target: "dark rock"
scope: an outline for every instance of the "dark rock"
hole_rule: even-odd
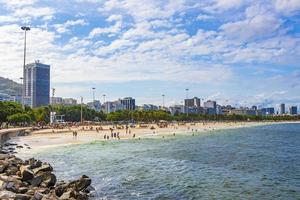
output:
[[[3,188],[7,190],[15,193],[19,191],[18,190],[19,186],[14,182],[6,182],[3,184]]]
[[[27,181],[29,184],[30,182],[30,185],[34,186],[32,187],[37,187],[38,186],[42,183],[43,179],[43,177],[41,176],[37,176],[32,179]]]
[[[53,169],[51,165],[47,163],[43,163],[45,164],[41,164],[43,165],[39,167],[33,169],[34,174],[36,174],[41,171],[45,171],[43,172],[48,171],[53,171]]]
[[[42,185],[45,187],[50,187],[55,185],[56,183],[56,177],[53,173],[49,172],[39,172],[38,175],[41,175],[43,177],[43,181]]]
[[[4,190],[0,191],[0,199],[4,199],[2,200],[9,199],[15,199],[16,198],[16,194],[10,191],[9,191]]]
[[[25,148],[21,145],[17,145],[16,148]]]
[[[29,195],[33,196],[35,192],[33,189],[31,189],[27,191],[26,194]]]
[[[84,175],[80,178],[80,179],[74,182],[73,183],[75,183],[76,190],[78,191],[82,191],[86,189],[87,187],[91,185],[91,180],[88,176]],[[72,182],[70,183],[71,184],[72,184]]]
[[[15,200],[29,200],[33,197],[32,196],[24,194],[16,194]]]
[[[28,166],[29,164],[31,169],[37,168],[42,166],[42,162],[39,160],[33,159],[35,158],[31,158],[25,161],[25,162]]]
[[[27,165],[27,166],[22,165],[20,168],[21,176],[23,181],[27,181],[33,179],[34,177],[34,173],[28,168],[31,166]]]
[[[7,166],[6,173],[8,175],[16,175],[16,174],[18,171],[18,167],[14,166],[9,166],[8,168]]]
[[[41,200],[42,199],[44,195],[43,194],[39,192],[35,192],[34,196],[34,200]]]
[[[84,190],[83,191],[83,192],[88,194],[93,193],[97,192],[96,191],[95,188],[90,185],[91,186],[89,186]]]
[[[56,196],[55,191],[52,191],[48,194],[43,196],[42,200],[57,200],[60,199]]]
[[[28,188],[26,187],[21,187],[18,189],[18,193],[25,194],[28,190]]]
[[[9,162],[4,160],[0,160],[0,173],[3,173],[7,168],[9,164]]]
[[[15,156],[12,155],[4,154],[0,154],[0,160],[4,160]]]
[[[62,196],[62,195],[64,192],[67,185],[65,184],[61,184],[63,185],[60,185],[55,188],[55,192],[58,197]]]

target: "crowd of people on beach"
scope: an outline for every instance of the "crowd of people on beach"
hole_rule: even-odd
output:
[[[96,125],[98,126],[93,125],[81,126],[77,124],[69,124],[64,128],[68,128],[68,130],[73,133],[72,134],[74,139],[77,139],[78,133],[77,131],[84,132],[94,131],[97,133],[103,133],[103,139],[106,140],[115,139],[119,140],[123,137],[128,139],[131,138],[135,139],[136,138],[140,139],[141,138],[136,136],[136,133],[132,134],[132,129],[137,128],[139,127],[136,127],[131,125],[125,124],[127,125],[111,125],[107,127],[108,126]],[[184,124],[180,123],[176,124],[169,123],[171,124],[162,124],[165,126],[161,127],[161,124],[157,124],[157,127],[154,126],[154,124],[147,126],[147,127],[151,129],[153,134],[158,134],[159,130],[162,129],[169,127],[173,129],[175,131],[176,129],[177,131],[180,126],[184,126],[187,131],[192,132],[192,136],[194,136],[198,131],[198,129],[192,128],[190,128],[194,126],[197,125],[192,123],[188,124]],[[215,130],[209,126],[208,129],[203,129],[204,131],[209,130]],[[176,134],[175,132],[171,132],[171,133],[174,137]],[[203,127],[207,123],[203,122],[202,122]],[[52,129],[52,133],[55,133],[54,129]],[[166,137],[162,135],[162,139]],[[108,130],[111,133],[107,133]],[[144,128],[145,127],[141,127],[139,128]]]

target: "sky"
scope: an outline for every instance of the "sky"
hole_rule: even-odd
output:
[[[22,75],[24,33],[19,27],[24,25],[32,27],[27,36],[27,64],[39,60],[43,63],[51,65],[51,87],[56,89],[55,96],[78,98],[83,95],[85,102],[92,100],[92,88],[95,87],[96,98],[103,102],[103,93],[108,101],[129,96],[136,98],[137,104],[162,104],[162,94],[165,94],[165,105],[179,104],[186,96],[186,88],[189,89],[188,97],[196,96],[205,100],[215,100],[221,104],[231,104],[235,106],[277,106],[283,102],[289,105],[300,105],[300,0],[104,0],[0,0],[0,76],[12,79],[19,82]]]

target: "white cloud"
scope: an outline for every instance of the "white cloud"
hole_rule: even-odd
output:
[[[0,20],[4,25],[0,27],[0,44],[1,76],[17,79],[22,74],[23,40],[23,34],[19,26],[25,17],[31,25],[32,29],[28,33],[28,63],[38,59],[51,65],[51,78],[54,84],[60,83],[86,85],[80,83],[118,82],[144,80],[157,81],[169,81],[180,84],[199,84],[205,83],[211,86],[220,85],[220,88],[229,83],[236,84],[244,66],[255,67],[257,63],[263,66],[274,63],[274,69],[287,63],[296,68],[299,62],[300,54],[300,40],[295,33],[290,35],[286,30],[294,30],[284,22],[286,15],[297,11],[297,2],[290,1],[289,5],[284,1],[273,2],[269,0],[264,0],[263,3],[246,0],[227,0],[200,1],[169,0],[165,1],[157,0],[150,1],[142,0],[110,0],[106,1],[78,0],[84,8],[70,7],[66,11],[64,7],[49,4],[45,5],[32,1],[17,3],[7,3],[5,7],[7,15],[1,14]],[[62,24],[55,21],[62,13],[68,15],[73,9],[82,13],[79,18],[71,19]],[[72,26],[83,26],[89,23],[91,29],[87,34],[85,29],[79,32],[70,32]],[[209,30],[196,20],[210,20]],[[258,79],[256,87],[264,87]],[[68,93],[74,97],[78,92]],[[84,2],[92,3],[84,7]],[[58,33],[71,33],[62,36]],[[106,22],[102,24],[104,17],[106,17]],[[66,87],[61,90],[67,93]],[[276,70],[271,73],[281,73]],[[293,85],[299,82],[293,80]],[[222,93],[220,98],[227,95]],[[102,11],[95,14],[95,10]],[[214,94],[221,94],[214,90]],[[254,79],[250,77],[249,82]],[[92,15],[93,20],[89,21]]]
[[[60,33],[64,33],[70,31],[69,28],[73,26],[79,25],[83,26],[88,24],[85,20],[81,19],[77,19],[79,20],[69,20],[67,21],[63,24],[55,24],[54,27],[55,27],[57,32]]]
[[[31,5],[37,2],[37,0],[0,0],[0,3],[2,3],[6,5],[7,7],[12,8],[21,7]]]
[[[287,15],[291,15],[296,13],[296,12],[300,10],[300,1],[298,0],[276,0],[275,5],[276,10],[283,13]]]
[[[0,23],[10,22],[14,22],[18,20],[17,19],[11,16],[0,16]]]
[[[104,3],[104,8],[99,9],[100,12],[105,11],[116,11],[120,10],[125,13],[132,16],[136,22],[153,19],[162,19],[170,17],[175,13],[183,9],[184,5],[185,5],[185,1],[181,0],[169,0],[165,1],[155,0],[150,1],[146,0],[122,0],[124,1],[116,0],[109,0]]]
[[[213,16],[204,14],[199,14],[196,19],[200,21],[205,21],[215,18]]]
[[[27,6],[29,7],[24,7],[15,9],[13,12],[13,16],[19,18],[19,20],[26,21],[31,21],[31,20],[36,18],[43,17],[43,19],[48,19],[52,17],[55,12],[55,11],[53,8],[49,7],[35,7]],[[48,18],[44,18],[47,17],[49,17]]]
[[[89,34],[89,38],[92,38],[99,35],[106,34],[110,34],[110,36],[111,36],[121,31],[122,25],[122,16],[120,15],[110,15],[106,20],[107,22],[111,22],[115,24],[109,27],[104,28],[100,28],[98,27],[93,29]]]
[[[274,15],[270,13],[262,13],[249,18],[247,18],[243,20],[234,22],[230,22],[222,25],[220,28],[224,33],[226,37],[232,38],[236,38],[241,40],[244,41],[254,40],[260,38],[266,38],[264,37],[275,35],[277,30],[279,29],[282,23],[283,22]]]
[[[215,5],[213,5],[217,8],[221,9],[225,9],[238,8],[243,5],[246,1],[244,0],[215,0]]]

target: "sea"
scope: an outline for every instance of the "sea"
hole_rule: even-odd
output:
[[[169,136],[162,138],[152,138],[137,140],[103,141],[96,141],[89,143],[43,149],[27,153],[24,158],[34,157],[51,163],[55,173],[59,179],[72,180],[84,174],[92,178],[92,185],[96,190],[92,199],[124,199],[133,200],[138,199],[177,200],[220,199],[273,199],[280,199],[284,200],[295,199],[300,199],[300,124],[291,123],[212,131],[203,133],[187,133],[183,135]]]

